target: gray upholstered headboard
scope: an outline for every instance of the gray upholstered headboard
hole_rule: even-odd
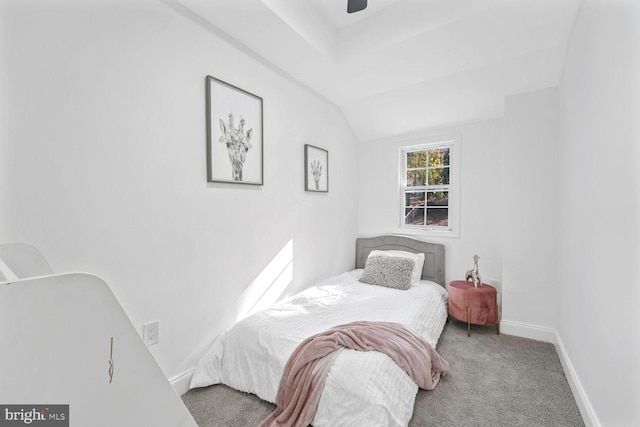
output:
[[[369,253],[373,250],[399,250],[425,254],[425,261],[423,266],[422,279],[430,280],[437,283],[446,288],[445,275],[445,252],[444,245],[425,242],[401,236],[382,236],[370,238],[358,238],[356,242],[356,268],[364,268]]]

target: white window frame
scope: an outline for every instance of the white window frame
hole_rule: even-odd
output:
[[[460,160],[459,137],[450,137],[425,138],[411,144],[401,145],[399,149],[398,158],[399,195],[397,208],[398,216],[398,233],[434,237],[460,237]],[[449,148],[449,186],[422,186],[415,188],[422,190],[434,190],[447,188],[449,193],[448,225],[444,227],[423,225],[405,225],[405,191],[411,187],[406,185],[406,156],[408,152],[428,150],[441,147]]]

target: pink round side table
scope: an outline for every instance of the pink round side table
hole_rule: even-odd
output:
[[[472,282],[459,281],[450,281],[448,289],[449,296],[448,307],[448,314],[452,317],[456,319],[467,323],[467,332],[470,337],[470,324],[481,325],[496,324],[496,333],[500,334],[499,323],[499,311],[497,305],[497,292],[495,287],[483,283],[481,286],[475,287]]]

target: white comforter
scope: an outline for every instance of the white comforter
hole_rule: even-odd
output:
[[[191,388],[221,383],[238,390],[255,394],[264,400],[274,403],[282,373],[289,356],[301,341],[312,335],[326,330],[333,326],[359,320],[397,322],[405,325],[424,338],[435,348],[447,318],[446,302],[447,292],[434,282],[422,281],[407,290],[397,290],[358,282],[363,270],[355,270],[335,277],[285,300],[268,309],[249,316],[218,337],[199,362],[191,382]],[[337,358],[329,373],[313,424],[317,427],[330,426],[406,426],[411,417],[418,386],[389,357],[381,353],[344,350]]]

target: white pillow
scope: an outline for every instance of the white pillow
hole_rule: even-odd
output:
[[[381,256],[379,255],[387,256],[409,258],[414,261],[414,266],[411,279],[412,283],[418,283],[421,279],[424,261],[425,257],[424,253],[413,253],[405,251],[395,250],[374,250],[370,252],[369,256]]]

